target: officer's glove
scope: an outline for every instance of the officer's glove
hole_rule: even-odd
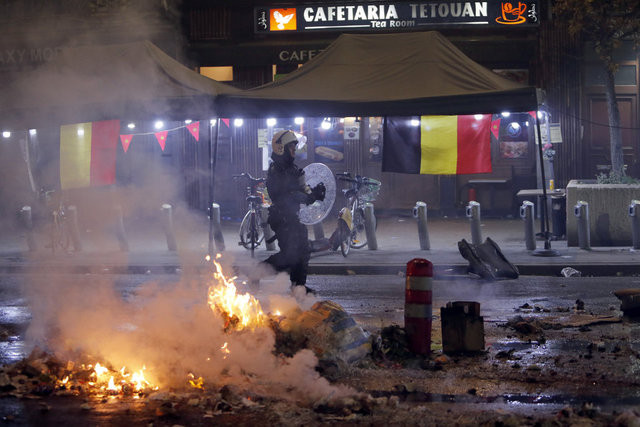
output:
[[[326,193],[326,187],[325,187],[324,183],[321,182],[312,188],[312,194],[315,200],[322,201],[324,201]]]

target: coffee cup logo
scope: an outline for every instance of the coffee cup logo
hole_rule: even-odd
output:
[[[527,17],[523,16],[527,9],[527,5],[525,3],[519,2],[517,7],[514,6],[515,3],[507,2],[501,2],[501,16],[495,19],[497,23],[508,25],[513,25],[520,24],[526,22],[526,18]]]

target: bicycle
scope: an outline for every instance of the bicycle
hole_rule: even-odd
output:
[[[54,198],[55,190],[48,190],[41,189],[40,194],[42,199],[48,208],[54,205],[52,212],[51,210],[52,220],[50,227],[49,234],[50,240],[47,246],[51,247],[52,253],[55,254],[56,250],[61,250],[68,253],[71,242],[70,232],[69,231],[67,221],[66,208],[61,196],[55,197]]]
[[[365,218],[364,207],[366,203],[375,201],[379,192],[381,186],[381,182],[374,179],[358,175],[353,178],[349,172],[345,172],[340,174],[336,174],[336,179],[350,183],[350,187],[341,190],[346,199],[346,206],[340,210],[340,218],[343,219],[348,227],[349,232],[346,241],[341,241],[340,248],[345,257],[349,251],[349,248],[359,249],[367,245],[367,237],[365,227]]]
[[[233,175],[234,179],[244,178],[248,183],[246,190],[247,194],[248,210],[241,223],[239,231],[240,240],[237,244],[251,251],[251,256],[254,257],[254,250],[261,244],[264,239],[264,225],[262,222],[262,210],[266,202],[264,186],[265,178],[255,178],[248,173],[243,173],[239,175]]]

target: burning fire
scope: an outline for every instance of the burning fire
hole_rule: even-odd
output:
[[[58,387],[66,389],[77,389],[83,386],[89,386],[92,391],[99,392],[104,392],[113,395],[139,395],[149,391],[158,390],[158,386],[153,386],[145,377],[144,371],[147,369],[143,366],[139,371],[129,373],[125,366],[119,371],[112,370],[96,362],[95,366],[91,365],[82,365],[71,373],[58,382]]]
[[[69,361],[66,365],[62,365],[53,379],[53,383],[57,389],[72,393],[85,393],[114,396],[130,396],[134,399],[160,389],[145,376],[146,366],[135,371],[131,371],[124,367],[119,370],[112,369],[108,363],[83,364]],[[236,277],[227,278],[223,273],[221,265],[215,260],[211,260],[215,266],[213,280],[208,289],[208,305],[215,314],[221,316],[224,321],[224,331],[237,330],[235,331],[251,330],[268,325],[270,317],[263,312],[259,301],[249,293],[239,294],[234,281]],[[194,388],[204,390],[205,386],[204,378],[190,373],[185,382]],[[222,358],[227,359],[231,353],[228,342],[224,342],[219,348]],[[277,310],[273,315],[278,318],[283,315]],[[220,253],[215,258],[221,258]],[[208,357],[208,361],[213,359]]]
[[[214,312],[222,314],[225,320],[225,330],[232,328],[238,330],[242,330],[247,328],[252,329],[266,325],[266,317],[262,310],[258,300],[248,293],[242,294],[238,294],[234,281],[237,277],[226,278],[223,273],[221,265],[217,261],[212,260],[216,268],[214,275],[215,283],[209,287],[208,296],[209,305]],[[220,253],[215,257],[220,259]]]

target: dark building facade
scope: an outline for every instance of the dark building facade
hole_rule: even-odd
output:
[[[566,29],[553,21],[549,2],[540,0],[521,2],[489,0],[478,2],[274,2],[198,0],[172,1],[105,0],[49,2],[33,0],[0,5],[4,33],[0,49],[0,73],[6,77],[49,60],[63,46],[82,44],[101,44],[148,39],[193,69],[241,88],[257,87],[291,71],[318,54],[342,33],[350,32],[440,31],[471,59],[516,81],[545,89],[545,107],[551,123],[559,125],[562,143],[554,143],[553,172],[555,187],[562,187],[572,178],[593,178],[608,166],[608,122],[604,92],[598,60],[583,43],[568,36]],[[264,174],[270,132],[282,127],[292,128],[308,137],[308,149],[300,163],[325,162],[336,172],[348,171],[379,179],[383,184],[376,208],[407,212],[419,199],[427,202],[430,209],[445,214],[460,213],[471,196],[483,204],[483,212],[514,214],[518,189],[535,188],[537,154],[533,131],[515,136],[505,127],[512,122],[532,122],[522,111],[503,121],[505,137],[492,143],[492,174],[447,176],[386,173],[381,172],[382,121],[379,117],[331,118],[341,133],[339,161],[318,155],[316,148],[325,144],[315,133],[325,118],[309,117],[295,123],[296,111],[289,122],[279,120],[275,127],[258,120],[245,120],[243,126],[234,126],[234,120],[223,122],[219,129],[203,124],[201,133],[219,136],[215,195],[226,217],[238,217],[243,210],[242,185],[233,181],[231,175],[245,171],[257,175]],[[639,177],[640,128],[638,53],[626,45],[620,51],[620,68],[615,79],[622,120],[625,160],[630,175]],[[169,151],[158,153],[157,163],[168,164],[182,186],[181,195],[189,206],[203,210],[208,204],[208,145],[193,145],[186,130]],[[9,153],[20,153],[17,140]],[[282,22],[275,19],[272,10],[279,10]],[[284,21],[294,12],[298,20]],[[48,132],[55,140],[56,129]]]

